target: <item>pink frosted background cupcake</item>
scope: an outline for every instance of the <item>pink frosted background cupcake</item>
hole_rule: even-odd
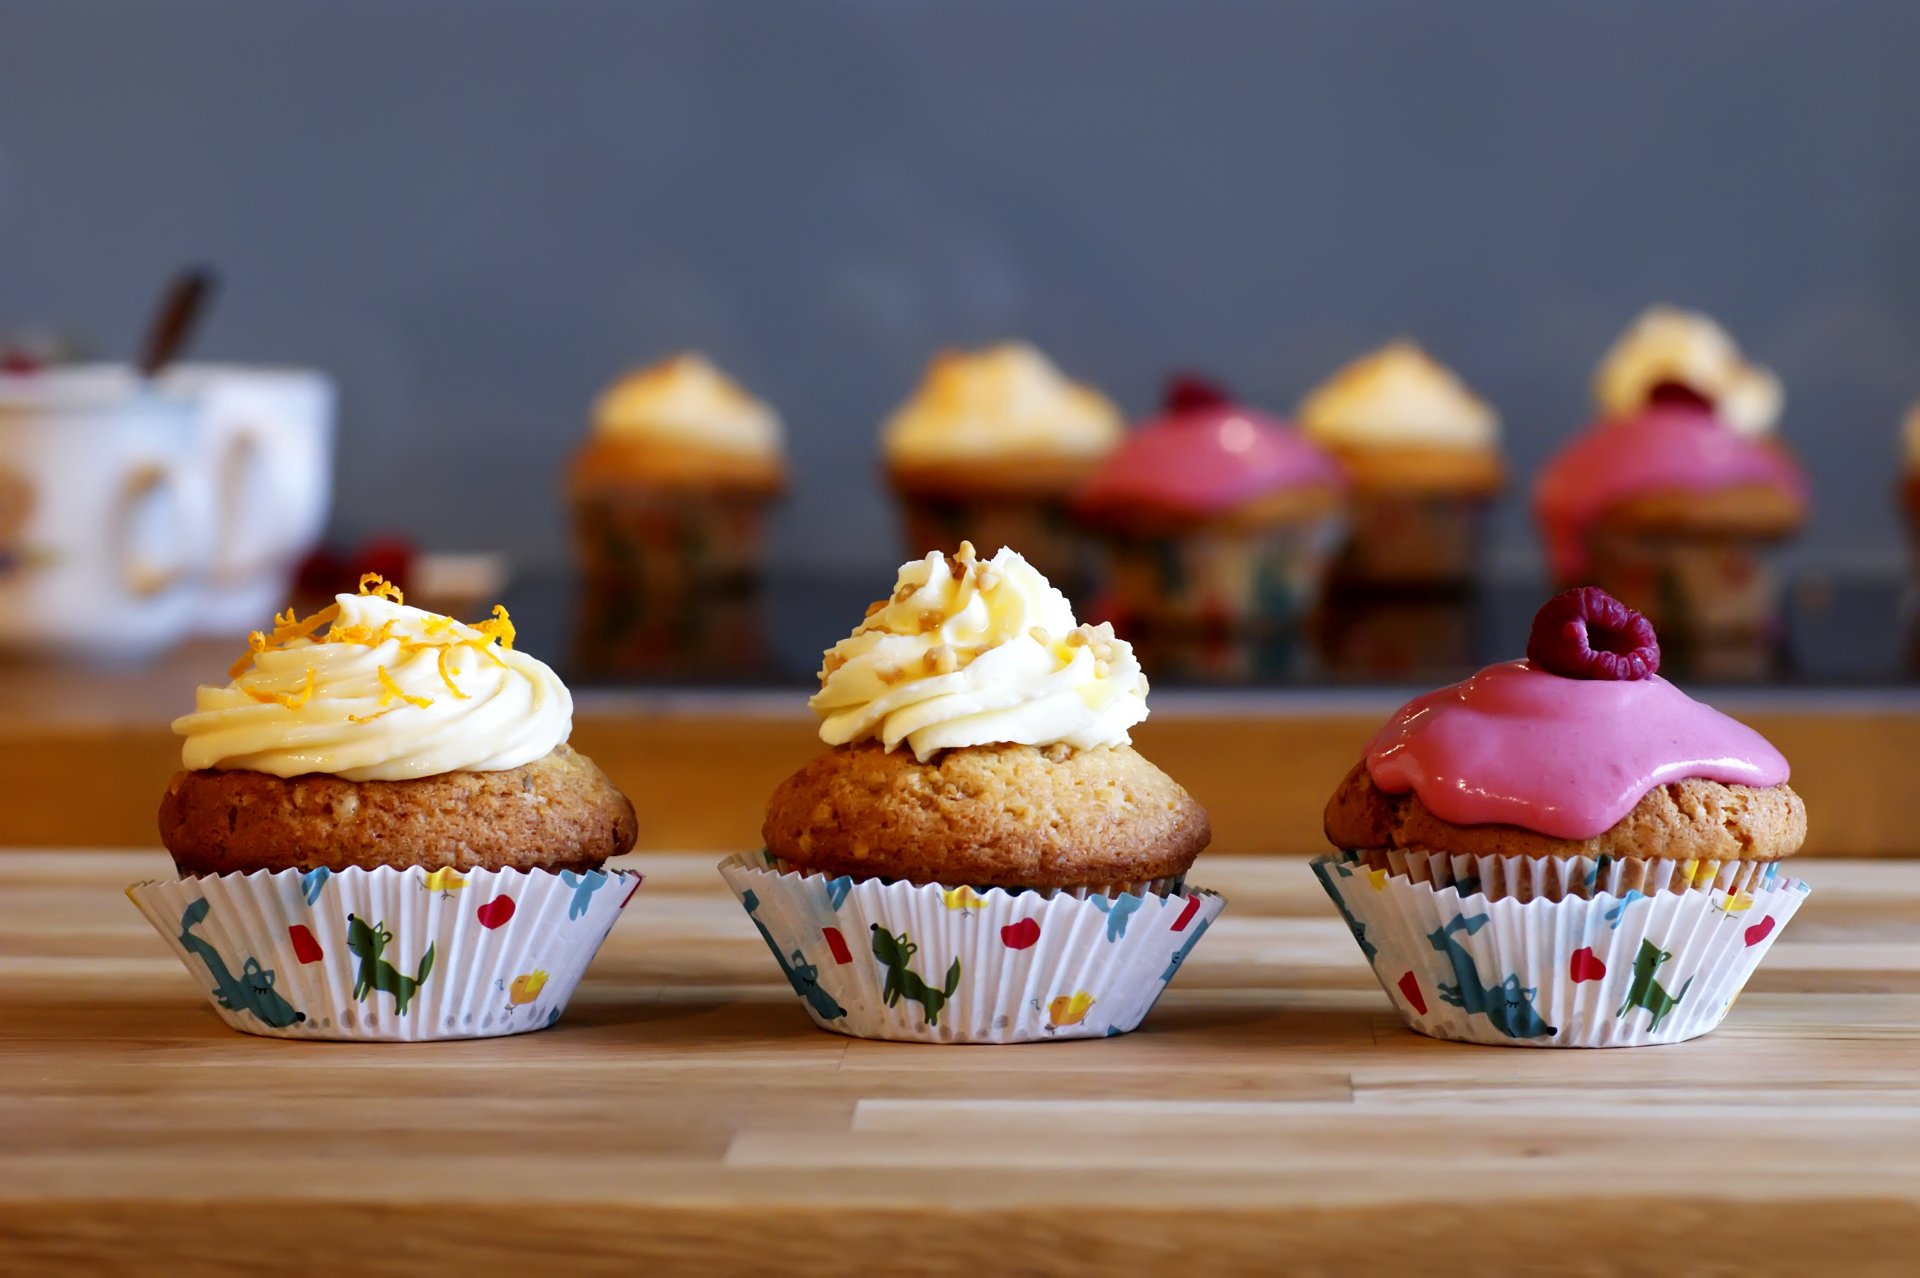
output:
[[[1768,551],[1799,528],[1807,509],[1807,480],[1774,431],[1781,399],[1777,381],[1766,370],[1747,364],[1724,332],[1704,316],[1657,307],[1639,319],[1618,342],[1600,369],[1595,386],[1603,416],[1558,454],[1538,477],[1533,500],[1554,576],[1560,584],[1598,584],[1653,621],[1673,649],[1687,650],[1729,644],[1770,643],[1779,636],[1780,593]]]
[[[1337,548],[1344,523],[1346,480],[1336,460],[1288,424],[1236,402],[1196,378],[1173,381],[1161,414],[1136,429],[1078,493],[1080,518],[1100,534],[1108,551],[1110,610],[1120,626],[1184,630],[1292,627],[1306,618],[1319,598],[1330,554]]]

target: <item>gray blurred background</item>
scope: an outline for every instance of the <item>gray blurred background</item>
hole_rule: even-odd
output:
[[[227,284],[197,355],[321,365],[342,383],[338,539],[397,529],[436,549],[504,548],[535,570],[565,562],[557,473],[599,388],[626,366],[697,347],[781,410],[788,424],[796,484],[776,526],[775,563],[879,571],[896,561],[891,513],[876,478],[875,430],[940,345],[1026,336],[1139,415],[1171,366],[1212,369],[1255,402],[1287,410],[1332,365],[1397,334],[1416,336],[1499,406],[1521,477],[1585,418],[1592,363],[1642,305],[1664,299],[1711,311],[1787,383],[1786,435],[1814,472],[1817,514],[1796,555],[1841,571],[1885,571],[1901,554],[1892,496],[1900,412],[1920,391],[1920,6],[1888,0],[1158,2],[749,0],[594,2],[0,0],[0,327],[53,326],[111,355],[129,351],[160,281],[189,259],[217,263]],[[1519,493],[1502,509],[1497,562],[1511,575],[1539,562]]]

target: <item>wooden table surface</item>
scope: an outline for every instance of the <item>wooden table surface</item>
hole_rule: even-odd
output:
[[[469,1272],[513,1272],[565,1255],[559,1272],[919,1274],[1260,1271],[1694,1273],[1904,1272],[1920,1241],[1920,864],[1833,861],[1806,865],[1815,890],[1719,1033],[1686,1046],[1601,1052],[1495,1049],[1437,1043],[1404,1031],[1303,862],[1210,856],[1198,878],[1232,902],[1141,1032],[1117,1039],[992,1049],[852,1041],[813,1029],[706,855],[634,857],[648,877],[557,1029],[510,1039],[416,1046],[288,1043],[230,1033],[119,890],[170,868],[158,852],[0,851],[0,1272],[419,1273],[444,1263]]]

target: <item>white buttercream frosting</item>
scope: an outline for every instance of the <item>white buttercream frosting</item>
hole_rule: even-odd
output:
[[[1407,446],[1486,449],[1497,445],[1499,417],[1485,401],[1474,395],[1458,377],[1412,342],[1395,342],[1341,368],[1302,402],[1297,416],[1301,427],[1315,440],[1334,447]]]
[[[1093,389],[1069,380],[1042,353],[1027,344],[1006,343],[976,352],[945,351],[932,362],[920,387],[887,423],[882,436],[886,454],[891,460],[909,463],[968,460],[1006,456],[1100,457],[1117,444],[1125,430],[1122,415],[1113,403]]]
[[[757,455],[774,454],[781,448],[782,428],[778,416],[763,402],[753,397],[698,355],[685,354],[622,377],[601,395],[594,408],[594,430],[602,437]]]
[[[184,739],[182,758],[185,768],[257,771],[284,777],[320,772],[351,781],[406,780],[452,772],[509,770],[538,760],[570,737],[572,698],[554,670],[512,647],[512,625],[500,608],[492,621],[468,625],[400,603],[396,593],[339,595],[333,607],[303,621],[286,614],[271,635],[257,632],[228,684],[197,689],[195,710],[171,725]]]
[[[1130,727],[1146,718],[1148,684],[1130,645],[1114,636],[1111,625],[1081,626],[1065,596],[1019,554],[1003,547],[990,561],[978,561],[965,542],[955,557],[935,553],[901,567],[892,596],[876,605],[864,622],[825,654],[820,690],[808,704],[823,719],[819,735],[831,746],[876,739],[889,751],[905,743],[923,763],[943,749],[1000,743],[1087,748],[1127,745]]]
[[[1746,362],[1731,336],[1707,315],[1667,306],[1655,306],[1642,313],[1614,343],[1595,374],[1595,395],[1603,416],[1612,420],[1635,416],[1647,405],[1649,394],[1662,384],[1680,384],[1712,402],[1717,416],[1737,432],[1748,437],[1764,436],[1775,428],[1783,405],[1783,391],[1777,378],[1766,368]]]

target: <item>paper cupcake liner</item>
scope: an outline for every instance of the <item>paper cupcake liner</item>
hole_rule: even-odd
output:
[[[998,1044],[1119,1035],[1139,1025],[1226,903],[1218,894],[1199,889],[1164,896],[1147,893],[1088,896],[888,882],[783,872],[766,853],[731,856],[718,866],[819,1027],[855,1037],[918,1042]]]
[[[1717,1028],[1763,956],[1810,891],[1804,882],[1778,875],[1755,891],[1601,892],[1588,899],[1493,900],[1378,870],[1349,853],[1317,858],[1311,867],[1345,919],[1388,996],[1410,1029],[1437,1038],[1498,1046],[1607,1047],[1676,1043]]]
[[[1654,858],[1496,856],[1393,849],[1370,849],[1353,854],[1371,869],[1383,870],[1435,888],[1454,887],[1464,896],[1480,894],[1491,900],[1590,898],[1602,893],[1621,898],[1631,891],[1647,894],[1663,891],[1706,890],[1739,893],[1771,886],[1780,874],[1779,861]]]
[[[424,870],[381,867],[200,876],[135,884],[126,893],[202,987],[222,1020],[234,1030],[278,1038],[369,1041],[409,1041],[500,1036],[545,1028],[558,1020],[582,975],[642,879],[633,871]]]
[[[1350,498],[1350,534],[1331,572],[1335,588],[1427,588],[1465,585],[1474,574],[1488,500],[1476,494],[1388,493],[1359,493]]]
[[[1258,531],[1229,531],[1149,536],[1112,535],[1107,538],[1111,608],[1117,625],[1148,627],[1293,626],[1302,623],[1318,603],[1330,559],[1344,534],[1344,519],[1331,516]]]
[[[1184,890],[1185,875],[1178,875],[1159,879],[1120,882],[1098,885],[1067,887],[1020,887],[1009,891],[1047,898],[1058,895],[1066,895],[1084,898],[1091,896],[1114,896],[1145,893],[1161,896],[1179,894]],[[793,863],[767,853],[767,864],[780,873],[802,876],[820,876],[831,879],[837,876]],[[892,880],[874,878],[871,882],[886,883]],[[987,888],[971,885],[983,892]]]

